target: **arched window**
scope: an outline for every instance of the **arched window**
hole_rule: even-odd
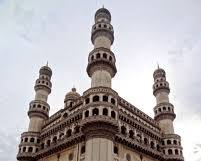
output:
[[[166,107],[163,107],[163,110],[166,111]]]
[[[158,111],[161,112],[161,108],[159,108]]]
[[[169,155],[173,154],[172,153],[172,149],[169,149],[168,152]]]
[[[34,138],[30,138],[30,142],[34,142]]]
[[[105,53],[103,53],[103,58],[107,59],[107,54]]]
[[[85,152],[85,148],[84,144],[81,148],[81,154],[84,154]]]
[[[80,132],[80,126],[76,126],[74,130],[75,135],[76,134]]]
[[[38,148],[37,147],[35,152],[38,152]]]
[[[167,143],[168,145],[171,144],[171,140],[167,140]]]
[[[105,96],[103,96],[103,101],[106,102],[108,102],[108,96],[103,95]]]
[[[85,118],[89,117],[89,111],[87,111],[89,110],[85,111]]]
[[[111,117],[115,119],[116,117],[116,113],[113,111],[111,111]]]
[[[30,146],[28,149],[28,152],[32,152],[33,150],[32,146],[31,148]]]
[[[172,142],[176,145],[177,144],[177,140],[175,140]]]
[[[93,117],[95,115],[99,115],[99,110],[96,108],[94,108],[92,112]]]
[[[57,138],[58,137],[54,136],[53,141],[53,143],[56,143],[57,142]]]
[[[68,117],[68,114],[66,113],[64,113],[63,117],[66,118]]]
[[[118,147],[116,146],[114,146],[114,151],[113,149],[114,153],[114,154],[118,154]]]
[[[96,56],[97,59],[101,58],[100,57],[100,53],[97,53]]]
[[[146,138],[144,138],[144,144],[147,145],[148,143],[148,139]]]
[[[87,105],[90,101],[90,99],[88,98],[87,99],[86,97],[85,102]]]
[[[99,95],[98,97],[97,95],[93,97],[93,102],[95,102],[99,101]]]
[[[23,147],[23,152],[27,151],[26,150],[26,147]]]
[[[108,114],[108,110],[109,109],[105,108],[103,110],[103,115],[107,116]]]
[[[50,146],[50,142],[52,141],[48,140],[47,139],[46,145],[49,146]]]
[[[157,143],[157,147],[156,145],[157,148],[157,151],[160,151],[160,147]]]
[[[67,132],[67,137],[70,137],[72,133],[72,130],[70,128]]]
[[[37,139],[37,143],[40,143],[40,139]]]
[[[126,135],[126,128],[123,126],[121,126],[121,133],[124,135]]]
[[[177,149],[175,149],[175,154],[178,155],[179,154]]]
[[[41,108],[41,105],[36,106],[39,108]]]
[[[91,58],[91,60],[94,60],[94,55],[92,55]]]
[[[165,143],[166,142],[162,141],[162,145],[165,145]]]
[[[129,137],[133,139],[134,137],[134,132],[131,130],[129,130]]]
[[[151,148],[154,149],[155,147],[154,143],[155,142],[151,141]]]
[[[126,154],[126,159],[127,161],[131,161],[131,157],[130,154]]]
[[[168,107],[168,111],[171,111],[170,107]]]
[[[104,28],[107,28],[107,26],[108,25],[104,24]]]
[[[70,105],[68,106],[72,107],[73,106],[73,102],[70,102]]]
[[[25,138],[25,142],[28,142],[28,138]]]
[[[112,61],[112,57],[110,56],[109,55],[109,60]]]
[[[111,103],[115,105],[115,101],[116,102],[114,98],[111,98]]]
[[[41,149],[44,149],[44,143],[41,144]]]

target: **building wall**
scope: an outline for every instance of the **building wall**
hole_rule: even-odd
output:
[[[140,156],[140,154],[139,153],[124,146],[124,145],[119,144],[117,145],[119,150],[119,154],[117,156],[117,153],[115,158],[118,158],[118,161],[141,161]],[[157,160],[144,155],[144,154],[142,155],[143,157],[142,161],[157,161]],[[130,155],[130,160],[128,160],[127,155]]]

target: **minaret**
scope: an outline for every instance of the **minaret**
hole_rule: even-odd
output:
[[[39,77],[36,81],[34,88],[36,93],[35,95],[35,99],[34,100],[30,102],[29,107],[28,115],[30,119],[28,130],[28,131],[21,134],[21,141],[19,145],[19,151],[17,157],[18,160],[23,161],[33,160],[34,156],[34,155],[40,148],[40,133],[45,120],[49,118],[49,112],[50,108],[47,102],[48,96],[51,92],[51,86],[52,86],[51,82],[52,70],[46,65],[41,68],[39,72]]]
[[[183,157],[181,143],[181,138],[179,135],[175,134],[174,129],[173,122],[176,116],[174,112],[174,107],[169,101],[169,95],[170,91],[169,84],[166,80],[166,75],[165,71],[158,66],[158,69],[155,70],[153,76],[154,78],[153,93],[156,98],[156,105],[154,109],[154,113],[155,115],[154,119],[159,123],[159,127],[161,128],[162,136],[162,144],[161,148],[165,157],[167,161],[171,161],[175,159],[175,157],[178,161],[180,160],[184,160]]]
[[[91,87],[96,87],[100,86],[107,87],[111,87],[111,80],[115,75],[117,71],[116,69],[115,62],[116,62],[114,53],[110,50],[110,48],[113,43],[114,39],[114,35],[113,26],[110,24],[111,20],[111,16],[110,12],[106,9],[104,8],[100,8],[95,14],[95,23],[92,28],[91,39],[92,42],[94,46],[94,49],[89,53],[87,71],[88,74],[91,79]]]
[[[52,72],[50,68],[46,65],[41,68],[39,72],[39,77],[36,81],[35,86],[34,88],[36,93],[35,96],[35,100],[30,103],[30,108],[28,112],[28,113],[30,120],[29,127],[28,131],[40,132],[42,126],[45,119],[47,119],[49,116],[49,112],[50,108],[47,102],[48,96],[51,92],[51,89],[52,85],[50,79],[51,81]]]
[[[176,115],[174,113],[174,107],[169,101],[169,95],[170,91],[169,84],[166,80],[166,74],[164,70],[158,67],[159,68],[155,70],[153,76],[154,78],[153,93],[156,98],[156,104],[157,104],[154,109],[155,116],[155,120],[159,122],[159,125],[161,129],[164,134],[174,134],[173,120],[174,120]]]

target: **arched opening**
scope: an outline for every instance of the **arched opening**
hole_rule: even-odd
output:
[[[110,56],[109,55],[109,60],[112,61],[112,57]]]
[[[94,59],[94,55],[92,55],[91,58],[92,62]]]
[[[24,141],[27,142],[28,142],[28,138],[25,138]]]
[[[174,145],[177,145],[177,140],[175,140],[173,141]]]
[[[115,119],[116,117],[116,113],[113,111],[111,111],[111,117]]]
[[[114,154],[118,154],[118,147],[116,146],[115,145],[113,150]]]
[[[49,146],[50,146],[50,142],[52,141],[48,140],[47,139],[46,145]]]
[[[155,142],[151,141],[151,148],[154,149],[155,147],[154,143]]]
[[[74,130],[75,135],[76,134],[80,132],[80,126],[76,126]]]
[[[108,114],[108,110],[109,109],[105,108],[103,110],[103,115],[107,116]]]
[[[157,151],[160,151],[160,147],[157,143],[157,147],[156,145],[157,148]]]
[[[100,53],[97,53],[96,56],[97,59],[101,58],[100,57]]]
[[[26,147],[23,147],[23,152],[27,151],[26,150]]]
[[[28,152],[32,152],[33,150],[32,146],[31,148],[30,146],[28,149]]]
[[[89,111],[87,111],[89,110],[85,111],[85,118],[89,117]]]
[[[141,134],[137,134],[137,141],[140,142],[141,142],[142,138]]]
[[[93,116],[98,115],[99,115],[99,110],[96,108],[94,108],[92,112],[92,114]]]
[[[44,149],[44,143],[41,144],[41,149]]]
[[[108,96],[103,95],[105,96],[103,96],[103,101],[106,102],[108,102]]]
[[[165,143],[166,142],[162,141],[162,145],[165,145]]]
[[[168,111],[171,111],[170,107],[168,107]]]
[[[85,146],[84,144],[81,148],[81,154],[84,154],[85,152]]]
[[[98,102],[99,100],[99,95],[98,97],[97,95],[93,97],[93,102]]]
[[[166,111],[166,107],[163,107],[163,110]]]
[[[30,142],[34,142],[34,138],[30,138]]]
[[[72,133],[72,130],[70,128],[67,132],[67,137],[70,137]]]
[[[87,105],[90,101],[90,99],[88,98],[87,99],[86,97],[85,102]]]
[[[56,143],[57,142],[57,138],[58,137],[54,136],[53,141],[53,143]]]
[[[35,152],[38,152],[38,148],[36,148]]]
[[[103,58],[107,59],[107,54],[105,53],[103,53]]]
[[[37,143],[40,143],[40,139],[37,139]]]
[[[129,130],[129,137],[133,139],[134,137],[134,132],[131,130]]]
[[[172,149],[169,149],[168,152],[169,155],[172,155],[173,151],[172,153]]]
[[[148,139],[146,138],[144,138],[144,144],[147,145],[148,143]]]
[[[123,126],[121,126],[121,133],[124,135],[126,135],[126,128]]]
[[[161,112],[161,108],[159,108],[158,111]]]
[[[175,154],[178,155],[179,153],[177,149],[175,149]]]
[[[114,98],[111,98],[111,103],[115,105],[115,101],[116,102]]]
[[[171,144],[171,140],[167,140],[167,144],[170,145]]]
[[[68,117],[68,114],[66,113],[64,113],[63,117],[66,118]]]

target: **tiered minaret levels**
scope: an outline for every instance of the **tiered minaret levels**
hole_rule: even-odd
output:
[[[35,96],[35,100],[31,101],[29,107],[28,115],[30,119],[29,125],[28,132],[26,132],[22,133],[21,138],[21,142],[19,146],[19,152],[17,158],[22,161],[31,160],[31,159],[36,152],[40,149],[40,135],[41,129],[45,120],[49,118],[49,113],[50,107],[48,103],[47,102],[48,96],[51,92],[51,89],[52,85],[50,79],[51,81],[52,72],[50,68],[46,65],[41,68],[39,72],[39,77],[36,81],[34,88],[36,93]]]
[[[156,105],[154,109],[154,113],[155,115],[154,119],[159,123],[159,127],[161,128],[163,138],[162,145],[162,149],[168,161],[169,159],[170,161],[174,159],[179,160],[183,160],[182,153],[181,140],[180,136],[174,133],[174,129],[173,122],[176,116],[174,112],[174,107],[169,101],[169,95],[170,91],[169,84],[166,80],[166,74],[164,70],[158,67],[154,72],[153,76],[154,78],[153,93],[156,98]]]
[[[96,87],[100,86],[107,87],[111,87],[111,79],[115,76],[116,72],[116,68],[115,63],[116,62],[114,53],[110,50],[110,48],[113,43],[114,39],[114,35],[113,26],[110,24],[111,20],[111,16],[110,12],[106,9],[102,8],[98,10],[97,11],[95,15],[95,23],[92,28],[91,40],[94,45],[94,49],[90,52],[88,59],[87,73],[91,78],[92,79],[91,83],[91,87]]]

